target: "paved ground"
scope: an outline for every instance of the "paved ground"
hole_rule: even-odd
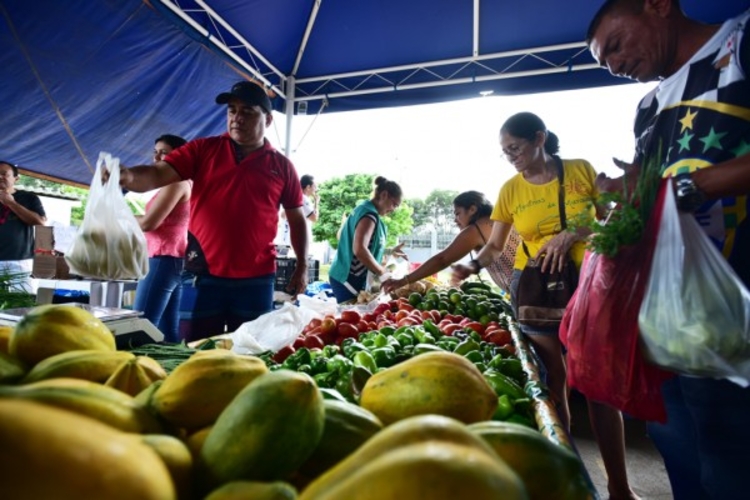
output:
[[[646,434],[646,427],[644,422],[630,419],[625,419],[625,428],[627,455],[627,464],[629,479],[632,488],[644,500],[672,500],[671,491],[665,469],[661,457]],[[602,499],[607,500],[606,476],[605,470],[590,428],[585,399],[575,392],[571,396],[572,436],[588,472]]]

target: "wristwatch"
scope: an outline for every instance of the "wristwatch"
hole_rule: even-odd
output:
[[[699,208],[706,200],[705,194],[697,187],[690,173],[683,173],[674,177],[674,187],[677,207],[680,211],[687,212],[693,212]]]

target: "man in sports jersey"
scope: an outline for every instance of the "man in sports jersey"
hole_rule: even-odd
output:
[[[124,169],[121,173],[121,185],[131,191],[144,192],[181,180],[193,179],[193,188],[185,269],[195,274],[196,297],[190,330],[183,333],[188,341],[230,331],[272,309],[275,272],[275,248],[273,242],[277,227],[279,207],[283,206],[290,226],[292,247],[297,255],[308,255],[308,240],[301,185],[293,164],[265,139],[265,131],[272,121],[272,105],[264,89],[251,82],[243,81],[234,85],[230,91],[216,96],[216,104],[227,104],[227,133],[218,136],[196,139],[177,149],[155,164]],[[298,259],[288,290],[300,293],[306,289],[308,272],[306,259]]]
[[[750,186],[750,86],[750,38],[747,27],[750,10],[719,25],[706,25],[685,17],[677,0],[608,0],[599,11],[589,27],[588,40],[591,52],[597,61],[613,74],[643,82],[660,80],[658,87],[641,101],[636,116],[636,157],[633,165],[624,165],[626,179],[637,175],[639,164],[661,152],[660,163],[664,165],[663,176],[675,176],[675,192],[679,209],[695,213],[695,217],[746,286],[750,288],[750,223],[748,218]],[[649,432],[665,461],[675,499],[747,499],[749,482],[746,461],[750,447],[750,390],[726,380],[678,376],[664,384],[663,390],[668,419],[666,425],[649,424]],[[601,177],[600,189],[611,190],[622,184],[622,180]]]

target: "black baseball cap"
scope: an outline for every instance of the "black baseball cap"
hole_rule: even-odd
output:
[[[247,81],[242,81],[233,85],[231,91],[219,94],[215,100],[217,104],[226,104],[233,98],[239,99],[249,105],[256,105],[261,107],[266,113],[270,114],[272,110],[271,102],[266,92],[262,87],[255,83]]]

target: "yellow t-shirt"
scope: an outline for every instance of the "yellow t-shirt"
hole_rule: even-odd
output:
[[[537,185],[529,183],[519,173],[504,184],[501,189],[491,217],[492,220],[514,225],[528,249],[530,256],[534,257],[542,245],[562,230],[558,205],[559,195],[559,182],[557,178],[547,184]],[[563,160],[564,172],[564,194],[566,218],[569,223],[583,212],[595,217],[594,202],[598,195],[595,183],[596,172],[588,161],[579,159]],[[576,242],[572,247],[570,253],[573,260],[580,268],[585,250],[585,242]],[[526,266],[527,257],[520,244],[516,251],[515,268],[521,270]]]

